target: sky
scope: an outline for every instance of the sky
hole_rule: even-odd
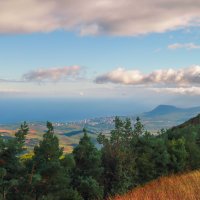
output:
[[[143,0],[139,1],[133,0],[87,0],[7,0],[0,2],[0,98],[30,98],[51,98],[98,99],[130,99],[136,102],[145,102],[149,104],[172,104],[184,106],[193,105],[199,105],[200,87],[200,0]]]

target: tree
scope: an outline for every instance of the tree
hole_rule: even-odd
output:
[[[70,180],[65,167],[61,165],[60,157],[61,157],[63,153],[63,149],[59,147],[59,142],[58,138],[54,135],[54,129],[52,123],[47,122],[47,126],[48,130],[43,136],[43,140],[39,144],[39,145],[34,148],[34,155],[32,161],[31,167],[29,169],[29,191],[30,195],[35,196],[35,199],[39,199],[41,196],[43,199],[71,199],[68,197],[73,195],[72,193],[78,197],[79,196],[70,186]],[[61,198],[61,193],[63,197]]]
[[[29,128],[27,123],[25,121],[22,125],[21,123],[20,129],[15,133],[15,138],[18,150],[18,153],[20,153],[24,150],[24,146],[26,138],[27,133],[28,135]]]
[[[167,175],[168,173],[168,165],[170,161],[170,156],[167,150],[167,146],[165,140],[162,139],[158,137],[156,137],[155,140],[153,147],[152,155],[152,159],[154,162],[155,177],[153,178],[156,178],[160,176]]]
[[[157,136],[151,135],[150,133],[146,132],[143,136],[139,138],[137,144],[136,144],[134,149],[137,153],[137,157],[136,161],[137,167],[137,184],[143,184],[156,178],[160,176],[165,175],[168,173],[169,155],[167,151],[167,147],[164,140],[160,138]]]
[[[184,138],[180,138],[176,140],[174,139],[168,142],[168,152],[170,156],[169,169],[170,172],[174,172],[174,173],[183,171],[185,168],[187,162],[186,160],[188,155],[185,146],[185,140]]]
[[[100,153],[91,141],[90,137],[87,134],[87,133],[86,129],[83,129],[84,135],[80,140],[79,144],[75,147],[73,151],[73,155],[75,160],[74,182],[74,186],[85,200],[89,199],[91,200],[102,199],[103,197],[103,188],[101,185],[101,177],[102,173],[101,160],[101,155]]]
[[[136,118],[136,123],[134,125],[134,132],[135,136],[137,136],[138,137],[143,135],[145,131],[144,128],[144,126],[141,122],[139,117]]]
[[[135,185],[135,177],[136,173],[135,166],[135,156],[133,152],[132,154],[131,147],[131,142],[134,135],[132,128],[130,119],[126,119],[124,122],[120,118],[116,117],[114,121],[115,123],[115,129],[111,131],[110,139],[101,134],[98,137],[98,142],[103,145],[102,152],[102,163],[104,168],[103,179],[104,177],[105,196],[113,195],[117,193],[123,193]]]
[[[24,122],[16,133],[15,138],[11,138],[6,140],[0,137],[0,192],[3,200],[4,199],[14,199],[12,198],[18,199],[19,195],[20,195],[19,190],[20,183],[23,178],[24,167],[22,164],[19,159],[19,155],[24,151],[25,137],[28,133],[29,129],[27,124]]]

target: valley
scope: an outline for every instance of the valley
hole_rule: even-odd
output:
[[[55,133],[58,137],[60,141],[60,145],[64,148],[65,153],[71,152],[73,148],[77,145],[80,139],[83,135],[82,129],[86,127],[88,134],[91,138],[94,144],[98,147],[96,139],[99,133],[109,134],[110,130],[114,129],[114,122],[115,116],[108,117],[104,117],[89,119],[82,120],[63,123],[63,122],[53,122]],[[133,116],[120,116],[121,119],[130,118],[132,124],[134,124],[137,116],[139,116],[146,129],[150,131],[155,134],[162,129],[167,129],[182,123],[190,118],[195,117],[200,111],[200,107],[184,108],[179,108],[174,106],[166,105],[159,105],[151,111],[140,114]],[[32,151],[34,146],[42,139],[42,135],[46,132],[46,122],[28,122],[30,128],[30,132],[27,136],[26,144],[28,149],[28,151]],[[20,123],[13,124],[0,124],[0,133],[4,138],[9,137],[13,137],[15,132],[19,128]]]

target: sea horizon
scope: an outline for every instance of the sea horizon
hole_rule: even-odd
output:
[[[148,110],[151,106],[145,106],[126,99],[122,100],[122,99],[117,100],[111,99],[90,99],[56,98],[50,98],[52,99],[44,98],[5,98],[0,100],[0,112],[1,110],[0,124],[7,124],[18,123],[23,121],[36,122],[43,122],[47,121],[58,122],[69,122],[95,118],[117,116],[130,116],[144,112]]]

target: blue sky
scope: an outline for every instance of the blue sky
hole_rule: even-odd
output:
[[[156,103],[167,103],[181,100],[181,106],[190,102],[198,103],[200,92],[200,62],[199,58],[200,48],[200,13],[200,6],[197,0],[171,1],[153,0],[151,4],[146,0],[140,2],[128,0],[116,2],[112,0],[100,0],[94,1],[88,0],[78,1],[80,0],[70,1],[65,0],[57,1],[51,0],[42,2],[37,0],[19,0],[9,0],[0,4],[0,94],[4,97],[44,97],[91,98],[131,98],[137,101],[144,101],[148,98],[156,98]]]
[[[176,43],[193,43],[198,44],[200,36],[200,31],[193,29],[188,33],[182,30],[159,34],[157,33],[148,35],[131,37],[93,36],[80,36],[72,32],[58,31],[47,33],[0,35],[0,51],[1,79],[5,75],[9,75],[14,72],[13,78],[16,78],[16,72],[18,76],[30,70],[41,68],[62,67],[64,66],[79,65],[90,69],[90,73],[94,71],[97,72],[104,72],[121,66],[131,70],[133,68],[140,69],[145,72],[151,72],[152,70],[172,67],[176,68],[185,67],[199,63],[199,49],[190,50],[184,49],[172,50],[168,49],[168,45]]]

